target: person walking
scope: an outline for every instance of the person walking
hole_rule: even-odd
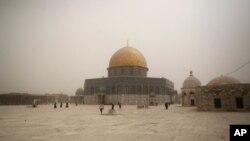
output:
[[[104,109],[104,105],[102,103],[99,107],[101,113],[101,115]]]
[[[57,108],[57,103],[55,101],[54,106],[54,108]]]
[[[66,106],[67,109],[69,106],[67,101]]]
[[[111,103],[111,109],[114,110],[114,105],[115,104]]]
[[[60,106],[61,109],[63,105],[63,104],[61,101]]]
[[[167,111],[168,108],[168,102],[165,102],[165,107]]]
[[[121,103],[119,102],[118,101],[119,109],[121,109]]]

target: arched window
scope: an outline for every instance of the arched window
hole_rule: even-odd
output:
[[[165,92],[165,91],[164,87],[161,87],[160,94],[164,94]]]
[[[141,94],[142,90],[140,85],[138,85],[137,88],[137,94]]]
[[[194,95],[194,91],[193,93],[192,91],[188,94],[193,95]]]
[[[133,75],[134,72],[132,67],[130,70],[130,75]]]
[[[135,94],[136,90],[135,86],[132,86],[131,89],[131,93],[134,94]]]
[[[158,86],[157,88],[156,86],[155,90],[156,94],[159,94],[159,90],[160,91]]]
[[[221,108],[222,107],[221,100],[220,98],[215,98],[214,101],[214,107],[217,108]]]
[[[116,88],[113,84],[112,89],[112,94],[115,94],[116,92]]]
[[[236,99],[235,97],[236,107],[236,108],[240,109],[244,108],[244,102],[242,97],[237,97]]]
[[[94,94],[94,87],[91,87],[91,90],[90,94]]]
[[[143,94],[148,94],[148,86],[143,86]]]
[[[125,87],[124,92],[126,94],[130,93],[129,92],[129,86],[125,86],[124,89]]]
[[[117,88],[117,94],[121,94],[122,92],[122,87],[118,85]]]
[[[154,92],[154,87],[152,86],[150,86],[150,91],[149,89],[150,93]]]
[[[108,94],[112,93],[110,91],[110,86],[107,86],[106,89],[107,94]]]
[[[124,75],[124,69],[121,69],[121,74]]]

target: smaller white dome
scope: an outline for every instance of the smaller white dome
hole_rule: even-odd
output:
[[[194,78],[193,73],[194,72],[190,71],[190,76],[184,80],[183,84],[183,88],[193,88],[199,86],[201,86],[201,82],[195,77]]]

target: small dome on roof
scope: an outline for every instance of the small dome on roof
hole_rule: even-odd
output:
[[[240,83],[240,81],[232,77],[222,75],[220,76],[215,78],[210,81],[209,81],[207,85],[216,85],[231,84],[235,84]]]
[[[183,88],[193,88],[199,86],[201,86],[201,82],[195,77],[194,78],[193,73],[194,72],[190,71],[190,76],[184,80],[183,84]]]

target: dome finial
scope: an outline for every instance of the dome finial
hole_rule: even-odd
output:
[[[190,76],[193,76],[193,73],[191,69],[190,74]]]

